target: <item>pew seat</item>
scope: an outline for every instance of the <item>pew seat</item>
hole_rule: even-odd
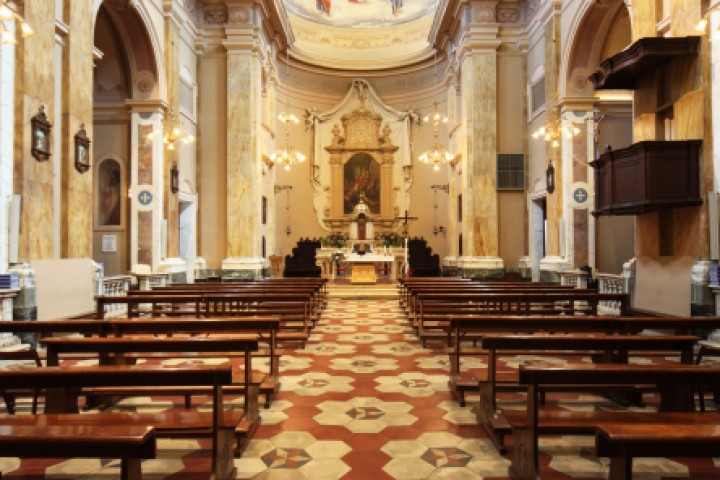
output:
[[[141,468],[141,459],[156,458],[156,441],[154,428],[146,425],[108,424],[101,421],[94,423],[65,423],[48,421],[47,417],[42,415],[30,415],[19,417],[0,417],[0,456],[5,457],[38,458],[121,458],[121,479],[126,480],[139,480],[143,478]],[[22,418],[22,422],[12,423],[16,418]]]
[[[609,480],[632,480],[632,466],[634,457],[720,457],[720,422],[710,422],[703,413],[697,422],[684,424],[670,422],[665,424],[660,420],[656,423],[611,423],[598,425],[596,435],[596,455],[600,457],[610,457]]]

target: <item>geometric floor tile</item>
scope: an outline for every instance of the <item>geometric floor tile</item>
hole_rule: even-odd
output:
[[[477,423],[478,394],[469,391],[466,406],[461,408],[448,391],[449,358],[440,342],[422,347],[395,299],[355,300],[331,298],[304,348],[284,346],[280,366],[280,390],[269,407],[261,409],[261,424],[241,458],[235,458],[236,478],[268,480],[358,480],[419,479],[468,480],[472,479],[507,480],[510,454],[500,455]],[[540,443],[540,477],[544,480],[583,480],[607,478],[608,460],[594,457],[594,440],[591,435],[542,437]],[[158,458],[142,462],[143,477],[161,480],[206,480],[209,476],[211,450],[209,439],[179,438],[158,440]],[[87,480],[118,478],[119,459],[32,459],[0,458],[2,479],[73,478]],[[639,459],[634,462],[634,478],[646,480],[685,479],[720,479],[720,459]],[[145,396],[125,399],[118,405],[123,411],[156,412],[182,407],[183,399]],[[577,412],[618,406],[596,395],[584,394],[554,399],[556,407]],[[524,356],[505,357],[500,361],[512,366],[536,357],[549,364],[564,364],[567,358]],[[500,408],[525,409],[524,396],[510,393],[499,400]],[[481,371],[486,368],[486,357],[463,359],[461,372]],[[226,399],[228,408],[242,408],[243,398],[237,395]],[[194,407],[209,411],[209,398],[193,399]],[[254,365],[261,371],[268,371],[268,360],[259,357]],[[29,402],[18,402],[19,414],[29,413]],[[235,358],[202,361],[206,363],[240,362]],[[188,364],[196,360],[172,360],[165,364]],[[652,363],[655,359],[638,358],[635,363]]]

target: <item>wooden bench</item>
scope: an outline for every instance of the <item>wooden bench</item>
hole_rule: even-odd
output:
[[[691,365],[654,366],[650,365],[578,365],[558,367],[531,365],[521,365],[519,372],[519,383],[526,386],[527,398],[527,411],[503,411],[502,415],[512,428],[513,441],[512,462],[508,472],[513,480],[536,480],[539,474],[538,459],[538,436],[542,434],[594,434],[599,425],[614,424],[646,424],[661,423],[684,424],[706,424],[717,423],[720,419],[719,415],[710,413],[686,414],[695,411],[695,392],[698,385],[717,383],[720,379],[720,368]],[[570,390],[577,385],[651,385],[660,396],[658,412],[602,411],[587,412],[553,411],[540,409],[540,392],[548,385],[563,386]]]
[[[597,307],[599,302],[610,301],[619,302],[621,306],[621,311],[625,311],[629,303],[629,298],[627,294],[612,294],[591,292],[582,290],[572,290],[547,293],[529,292],[501,293],[426,293],[418,294],[418,306],[410,318],[419,334],[426,328],[424,315],[428,313],[452,315],[457,314],[502,315],[597,315]],[[445,332],[441,330],[437,337],[443,338]],[[438,325],[433,325],[436,330]]]
[[[53,425],[71,425],[94,426],[98,428],[116,425],[154,427],[158,436],[176,436],[180,435],[209,436],[212,440],[212,471],[216,479],[234,478],[233,450],[237,427],[244,415],[243,410],[227,411],[223,408],[222,386],[232,382],[232,369],[228,366],[208,366],[170,367],[141,365],[137,366],[117,366],[21,368],[0,369],[0,383],[8,388],[45,389],[45,414],[58,414],[53,417],[41,417],[47,420],[52,418]],[[105,386],[116,387],[153,386],[156,385],[209,386],[212,390],[212,412],[180,411],[171,410],[152,413],[91,413],[79,414],[78,400],[84,388]],[[0,425],[20,425],[37,422],[29,415],[7,415],[0,417]]]
[[[0,456],[7,457],[36,458],[121,458],[121,480],[142,480],[141,459],[156,458],[156,443],[155,428],[138,425],[77,424],[69,423],[53,424],[47,416],[37,415],[22,416],[26,423],[20,424],[3,424],[0,420]]]
[[[636,424],[599,424],[596,435],[596,457],[610,457],[609,480],[632,480],[632,467],[633,457],[720,457],[720,422],[708,423],[708,419],[703,419],[706,421],[686,424],[668,423]]]
[[[163,334],[175,336],[182,333],[213,335],[217,334],[258,333],[258,340],[266,344],[268,348],[251,352],[253,356],[269,357],[269,372],[260,381],[259,393],[265,397],[265,405],[267,409],[280,388],[279,362],[282,352],[277,346],[277,339],[281,321],[275,317],[247,317],[236,318],[197,319],[191,318],[161,318],[107,319],[108,329],[118,337],[134,334]],[[183,357],[193,358],[244,355],[245,352],[228,351],[224,352],[191,352],[184,352]],[[178,388],[158,388],[147,394],[160,395],[174,395],[183,394],[186,398],[186,408],[190,408],[191,393],[180,392]],[[243,393],[245,385],[229,385],[223,390],[229,394]],[[167,358],[167,353],[161,352],[156,355],[145,351],[141,356],[145,358]],[[122,395],[122,391],[108,394]]]
[[[720,329],[720,317],[632,317],[596,316],[515,316],[487,315],[448,315],[443,317],[448,324],[447,335],[447,344],[453,346],[446,349],[450,362],[450,391],[462,407],[465,403],[465,394],[469,391],[478,391],[478,377],[461,373],[462,358],[487,355],[487,350],[477,346],[484,334],[493,333],[572,332],[589,332],[625,334],[636,334],[647,329],[673,332],[677,334],[688,334],[699,329],[703,330]]]
[[[507,374],[498,375],[498,358],[504,354],[555,354],[588,355],[595,354],[603,363],[626,363],[631,352],[649,353],[656,352],[678,356],[682,364],[691,364],[693,359],[693,347],[698,338],[693,336],[616,335],[590,334],[534,335],[490,334],[483,337],[482,346],[488,350],[488,366],[486,379],[478,381],[478,389],[480,396],[479,406],[476,412],[478,421],[485,429],[498,450],[504,451],[504,438],[511,426],[495,420],[497,409],[497,392],[502,391],[522,391],[526,388],[517,378]],[[569,388],[573,391],[587,391],[614,394],[620,391],[628,391],[632,394],[641,394],[642,390],[635,386],[619,385],[612,382],[605,384],[592,383],[587,385],[576,384]],[[548,384],[543,386],[543,392],[558,390],[567,392],[568,386]]]

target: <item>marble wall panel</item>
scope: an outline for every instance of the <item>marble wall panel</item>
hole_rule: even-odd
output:
[[[707,245],[709,241],[706,225],[707,225],[707,209],[703,206],[690,207],[673,210],[673,254],[676,256],[683,256],[700,257],[707,254],[708,249]]]
[[[573,266],[577,268],[584,265],[589,265],[589,234],[588,209],[572,209],[573,233]]]
[[[180,67],[180,47],[182,40],[179,30],[174,18],[168,16],[165,21],[165,40],[164,57],[167,87],[168,101],[175,112],[179,112],[179,89]],[[166,253],[168,258],[175,258],[179,256],[179,207],[178,194],[170,191],[171,182],[170,173],[173,164],[179,164],[179,151],[165,151],[164,179],[163,183],[164,191],[164,212],[163,217],[167,219],[167,249]],[[179,148],[183,148],[182,144]]]
[[[137,168],[138,174],[138,184],[153,184],[153,162],[152,149],[153,141],[147,138],[147,136],[153,129],[152,125],[138,125],[138,164]]]
[[[138,212],[137,220],[138,222],[138,249],[137,253],[138,263],[140,264],[153,265],[153,260],[152,256],[153,248],[153,231],[152,212]]]
[[[656,26],[657,18],[655,6],[657,2],[646,0],[640,1],[632,2],[632,8],[630,13],[632,18],[631,24],[632,30],[632,37],[633,41],[645,37],[653,37],[657,36],[657,28]]]

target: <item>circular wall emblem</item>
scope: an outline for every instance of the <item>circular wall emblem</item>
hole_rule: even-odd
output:
[[[589,185],[585,182],[576,182],[572,184],[571,193],[571,208],[588,208],[592,200]]]
[[[577,204],[583,204],[587,201],[588,195],[587,190],[581,187],[579,187],[574,190],[573,194],[573,198]]]
[[[153,187],[150,185],[144,184],[146,185],[137,185],[137,194],[135,197],[137,200],[137,207],[139,211],[149,211],[153,209],[154,199]]]

